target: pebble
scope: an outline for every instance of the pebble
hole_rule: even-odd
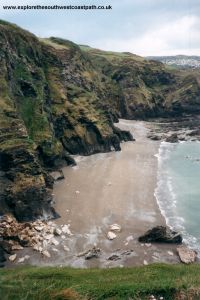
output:
[[[23,263],[24,261],[29,259],[31,257],[29,255],[25,255],[24,257],[18,259],[18,263]]]
[[[62,230],[58,228],[55,228],[54,231],[54,235],[60,236],[62,234]]]
[[[115,254],[111,255],[111,256],[107,258],[107,260],[116,261],[116,260],[120,260],[122,258],[118,255]]]
[[[56,246],[60,244],[59,243],[54,237],[51,241],[52,244]]]
[[[17,254],[12,254],[14,255],[9,256],[9,260],[12,262],[14,262],[16,260]]]
[[[43,250],[43,249],[40,245],[36,245],[32,248],[36,251],[42,252]]]
[[[145,259],[143,262],[144,265],[148,265],[148,263]]]
[[[112,240],[116,238],[117,236],[114,232],[110,231],[107,233],[107,238],[110,240]]]
[[[42,251],[42,254],[47,257],[50,258],[51,257],[50,253],[46,250]]]
[[[65,251],[69,252],[71,250],[66,246],[64,245],[63,247]]]
[[[57,252],[59,252],[59,250],[55,248],[53,248],[52,251]]]
[[[12,248],[12,250],[22,250],[24,248],[20,245],[13,245]]]
[[[174,255],[172,251],[168,251],[167,253],[172,256]]]
[[[116,232],[120,232],[121,230],[121,226],[117,224],[112,224],[110,227],[110,231]]]
[[[72,234],[69,228],[69,225],[63,225],[62,230],[63,233],[70,235],[72,235]]]

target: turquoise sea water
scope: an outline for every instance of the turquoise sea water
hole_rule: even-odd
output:
[[[162,142],[159,150],[158,159],[158,182],[155,194],[162,213],[165,217],[168,225],[182,232],[185,242],[190,246],[198,251],[200,256],[200,142],[185,142],[173,144]]]

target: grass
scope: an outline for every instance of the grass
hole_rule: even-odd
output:
[[[200,299],[198,295],[200,288],[200,264],[187,266],[183,265],[172,265],[156,264],[142,267],[129,268],[119,269],[121,268],[106,269],[80,269],[48,267],[43,268],[33,267],[27,267],[12,269],[4,269],[0,270],[0,292],[2,300],[9,299],[35,299],[39,300],[48,299],[115,299],[147,299],[152,294],[158,297],[162,296],[165,300],[178,299],[178,294],[189,294],[193,296],[179,299]]]

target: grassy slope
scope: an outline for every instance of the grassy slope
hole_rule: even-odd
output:
[[[200,297],[196,296],[200,287],[200,264],[188,266],[182,265],[169,265],[159,264],[149,266],[121,269],[117,268],[113,269],[89,269],[53,268],[37,268],[31,267],[6,270],[0,270],[1,281],[0,282],[0,291],[2,300],[9,299],[42,299],[125,299],[147,299],[148,295],[161,296],[166,300],[173,299],[182,299],[176,298],[178,292],[182,291],[187,294],[194,294],[191,298],[181,298],[183,299],[200,299]]]

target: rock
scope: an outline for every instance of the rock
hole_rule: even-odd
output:
[[[114,254],[107,258],[107,260],[109,260],[116,261],[121,259],[122,258],[118,255]]]
[[[4,264],[3,264],[6,260],[5,251],[0,247],[0,266],[2,266],[3,268]]]
[[[65,251],[69,252],[71,250],[66,246],[64,245],[63,247]]]
[[[110,231],[116,232],[120,232],[121,230],[121,226],[117,224],[114,224],[110,226]]]
[[[147,137],[152,140],[157,141],[162,139],[163,138],[159,135],[153,134],[149,134]]]
[[[171,143],[177,143],[179,140],[177,133],[174,133],[170,135],[171,136],[166,137],[165,141]]]
[[[50,258],[51,257],[50,253],[46,250],[42,251],[42,254],[47,257]]]
[[[172,251],[167,251],[167,253],[171,256],[173,256],[174,255]]]
[[[182,238],[181,234],[177,232],[172,230],[168,227],[162,226],[158,226],[156,227],[155,227],[146,232],[143,236],[141,236],[138,238],[139,242],[148,243],[154,242],[167,243],[172,243],[181,244],[182,242]]]
[[[73,235],[72,234],[69,228],[69,225],[64,225],[62,228],[62,232],[69,235]]]
[[[56,246],[60,244],[59,243],[57,240],[53,238],[51,241],[51,245],[52,244]]]
[[[107,233],[107,238],[110,240],[112,240],[116,238],[117,236],[114,232],[110,231]]]
[[[150,243],[145,243],[146,248],[147,247],[151,247],[153,245]]]
[[[20,245],[13,245],[12,248],[12,250],[22,250],[24,248]]]
[[[36,251],[42,252],[43,250],[43,249],[40,245],[36,245],[32,248]]]
[[[130,255],[134,252],[131,248],[131,250],[127,250],[122,253],[122,255]]]
[[[42,226],[36,226],[34,227],[38,232],[39,230],[39,232],[43,230],[44,227]]]
[[[94,258],[98,258],[100,254],[100,249],[95,247],[92,248],[92,249],[88,251],[89,252],[85,255],[85,259],[88,260]]]
[[[185,246],[180,246],[182,247],[178,247],[177,250],[179,256],[181,261],[182,262],[186,264],[189,264],[194,263],[197,257],[197,252],[195,250],[189,249],[189,248]]]
[[[52,251],[57,252],[59,252],[59,250],[55,248],[53,248]]]
[[[11,254],[12,250],[15,250],[13,249],[12,249],[12,245],[7,241],[3,240],[1,241],[0,242],[0,248],[2,248],[6,253]]]
[[[29,259],[31,257],[29,255],[25,255],[24,257],[18,259],[18,263],[23,263],[24,261]]]
[[[77,253],[77,257],[81,257],[86,255],[90,250],[85,250],[87,251],[80,252],[78,255]]]
[[[62,234],[62,230],[58,228],[55,228],[53,233],[55,234],[53,235],[60,236]]]
[[[143,262],[144,265],[148,265],[148,263],[145,259]]]
[[[48,234],[44,236],[44,239],[49,240],[51,240],[53,238],[53,234]]]
[[[49,174],[53,177],[54,181],[58,181],[64,179],[65,178],[62,170],[56,170],[58,171],[54,171]]]
[[[74,192],[78,195],[79,193],[80,195],[80,191],[77,190],[77,191]]]
[[[12,254],[14,255],[9,256],[9,260],[12,262],[14,262],[16,260],[17,254]]]

